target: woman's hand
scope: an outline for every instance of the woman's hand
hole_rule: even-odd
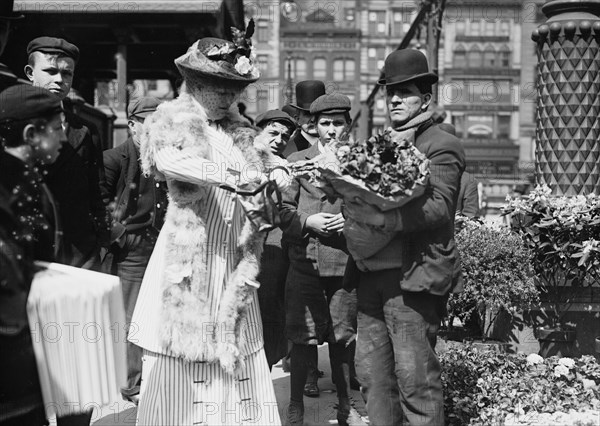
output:
[[[329,220],[326,224],[326,229],[331,232],[338,232],[343,230],[345,220],[342,214],[338,213]]]

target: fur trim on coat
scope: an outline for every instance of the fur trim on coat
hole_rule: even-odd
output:
[[[233,270],[222,292],[217,315],[210,315],[207,297],[208,287],[216,284],[208,282],[208,260],[206,226],[207,210],[204,202],[207,186],[167,179],[170,201],[166,217],[170,233],[167,238],[166,270],[162,296],[163,302],[160,334],[165,348],[175,355],[190,361],[218,362],[226,372],[232,373],[244,363],[240,343],[242,321],[253,298],[265,234],[259,232],[247,217],[237,244]],[[210,150],[206,137],[209,124],[204,109],[190,94],[183,93],[177,99],[161,104],[155,113],[146,119],[141,140],[141,161],[144,174],[153,173],[160,178],[165,179],[156,166],[155,155],[162,147],[175,146],[211,161]],[[255,139],[257,130],[239,125],[235,117],[229,116],[222,122],[225,132],[232,137],[234,145],[240,149],[248,163],[255,165],[264,172],[277,161],[270,151],[268,145]]]

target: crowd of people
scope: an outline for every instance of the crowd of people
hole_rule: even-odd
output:
[[[127,349],[127,384],[121,390],[123,398],[138,403],[137,420],[139,425],[246,424],[304,424],[304,396],[319,397],[317,345],[328,343],[331,378],[336,388],[338,425],[362,424],[350,400],[349,388],[361,389],[371,425],[443,425],[444,419],[440,364],[435,352],[436,338],[450,292],[461,290],[460,262],[454,239],[454,218],[457,207],[467,215],[477,215],[472,179],[461,179],[466,166],[463,147],[452,131],[434,122],[428,110],[438,76],[429,71],[426,58],[419,50],[396,50],[385,59],[383,80],[390,124],[395,131],[414,131],[414,144],[431,162],[431,177],[423,195],[404,206],[384,212],[358,198],[329,198],[307,178],[292,176],[290,164],[328,154],[345,138],[351,122],[351,100],[343,93],[326,93],[324,82],[312,80],[297,83],[294,104],[261,113],[254,122],[239,110],[238,101],[246,87],[260,78],[246,41],[202,38],[174,61],[184,80],[178,98],[163,102],[149,96],[131,100],[127,111],[129,138],[123,144],[103,152],[97,136],[75,115],[68,98],[80,53],[78,47],[61,38],[39,37],[29,42],[24,73],[31,84],[21,84],[0,64],[0,218],[0,260],[0,365],[4,374],[0,386],[0,425],[43,425],[46,420],[26,313],[26,302],[34,270],[33,259],[52,261],[120,276],[127,322],[131,327]],[[357,263],[349,254],[344,226],[347,219],[390,236],[384,247]],[[281,360],[290,373],[290,398],[281,420],[269,371]],[[91,412],[59,416],[58,425],[88,425]],[[23,18],[11,10],[0,11],[0,23],[8,28],[12,20]],[[0,33],[0,55],[7,42],[7,31]]]

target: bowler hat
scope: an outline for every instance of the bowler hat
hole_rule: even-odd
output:
[[[127,110],[129,118],[134,117],[145,118],[149,115],[156,111],[157,108],[160,103],[159,99],[152,97],[142,97],[134,101],[129,104]]]
[[[308,80],[297,83],[295,90],[296,96],[296,104],[292,104],[292,106],[298,109],[308,112],[313,101],[326,93],[325,85],[322,81],[316,80]]]
[[[290,127],[292,131],[297,127],[295,120],[291,117],[285,112],[280,110],[274,109],[275,110],[270,110],[258,116],[256,121],[256,125],[260,127],[266,126],[270,121],[280,122]]]
[[[57,114],[63,110],[61,104],[61,99],[53,93],[44,88],[27,84],[18,84],[10,87],[0,93],[0,122],[7,121],[17,121],[43,117],[53,114]]]
[[[0,3],[0,19],[7,19],[12,20],[25,18],[22,14],[13,11],[14,0],[2,0]]]
[[[338,93],[332,93],[323,95],[316,99],[310,106],[310,113],[314,115],[319,114],[329,114],[350,112],[351,107],[351,102],[348,96]]]
[[[61,54],[71,58],[76,62],[78,61],[80,53],[78,47],[61,38],[43,36],[34,39],[27,45],[27,54],[29,55],[36,51],[45,52],[43,53]]]
[[[427,59],[421,51],[414,49],[401,49],[393,52],[386,57],[384,65],[384,78],[378,81],[378,85],[390,85],[417,81],[422,81],[431,84],[437,83],[438,79],[437,75],[429,71]]]
[[[175,64],[188,84],[197,81],[215,80],[225,84],[247,85],[258,80],[259,76],[258,68],[253,64],[251,59],[243,55],[235,53],[240,49],[231,42],[223,39],[207,37],[197,41],[189,48],[185,54],[175,59]]]

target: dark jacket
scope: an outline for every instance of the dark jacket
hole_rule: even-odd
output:
[[[110,232],[108,215],[100,194],[100,180],[103,176],[102,157],[94,143],[87,127],[70,123],[67,131],[68,143],[63,143],[60,154],[55,163],[47,167],[47,173],[45,180],[59,205],[65,244],[65,255],[61,262],[77,267],[94,268],[98,267],[100,247],[109,243]]]
[[[104,152],[103,157],[105,172],[105,180],[102,185],[102,197],[107,206],[114,202],[114,207],[110,209],[112,215],[111,242],[117,241],[126,231],[130,232],[149,227],[153,227],[158,231],[162,226],[167,205],[167,192],[165,183],[155,181],[153,177],[147,178],[142,175],[139,160],[139,153],[133,141],[130,137],[125,143]]]
[[[311,143],[303,136],[301,129],[298,128],[292,135],[289,140],[282,154],[284,158],[288,158],[291,155],[298,152],[303,151],[311,147]]]
[[[338,199],[332,204],[322,191],[312,185],[305,179],[300,178],[292,181],[292,188],[283,194],[283,206],[281,212],[281,228],[283,232],[282,242],[289,245],[289,254],[290,262],[297,260],[309,260],[313,263],[316,276],[343,276],[347,260],[347,256],[345,252],[345,241],[342,233],[338,232],[329,237],[322,237],[306,230],[305,225],[306,220],[309,216],[321,212],[336,214],[340,213],[342,200]],[[308,149],[295,153],[288,158],[289,162],[312,159],[319,154],[318,144],[315,144]]]
[[[457,202],[456,213],[469,217],[474,217],[479,216],[479,202],[478,183],[474,176],[466,172],[462,174],[459,196]]]
[[[403,275],[399,277],[401,288],[406,291],[426,292],[436,295],[446,295],[454,288],[460,285],[460,265],[459,256],[454,239],[454,220],[461,176],[465,168],[465,154],[459,139],[442,130],[429,120],[418,128],[414,145],[431,160],[431,173],[428,187],[424,195],[402,207],[387,213],[385,228],[391,232],[398,231],[398,235],[383,249],[366,261],[370,270],[401,268]]]

